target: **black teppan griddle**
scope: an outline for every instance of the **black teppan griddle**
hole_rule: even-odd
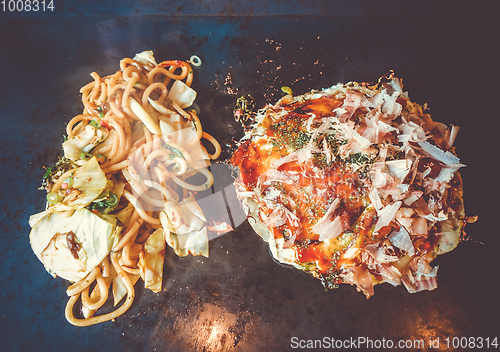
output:
[[[498,117],[496,81],[499,72],[494,57],[498,28],[492,19],[495,11],[485,3],[469,2],[384,2],[302,1],[159,1],[83,2],[54,0],[54,12],[0,11],[0,88],[1,194],[0,271],[0,350],[11,351],[272,351],[305,350],[386,350],[402,341],[401,350],[426,351],[470,350],[472,343],[492,346],[498,335],[498,265],[497,190]],[[433,264],[439,265],[437,290],[410,295],[403,286],[376,285],[374,296],[368,300],[349,284],[327,293],[318,279],[274,262],[266,245],[244,220],[231,191],[231,173],[221,165],[214,166],[220,174],[209,196],[219,201],[205,201],[205,205],[234,225],[235,230],[210,240],[210,257],[177,257],[170,248],[166,252],[164,290],[158,294],[138,288],[138,295],[130,311],[115,321],[84,328],[74,327],[64,320],[67,281],[51,278],[30,249],[28,217],[44,209],[44,192],[38,190],[44,166],[54,163],[61,152],[65,124],[81,110],[79,88],[89,82],[92,70],[104,75],[117,71],[119,60],[144,50],[154,50],[157,60],[186,59],[196,53],[204,63],[194,71],[203,128],[216,137],[226,151],[243,133],[231,113],[237,97],[251,93],[259,108],[280,98],[282,85],[291,87],[296,95],[348,81],[375,81],[391,69],[401,78],[413,101],[427,103],[435,120],[461,127],[455,146],[462,162],[468,165],[462,171],[467,215],[479,215],[479,222],[466,227],[468,241],[462,242],[457,249],[436,259]]]

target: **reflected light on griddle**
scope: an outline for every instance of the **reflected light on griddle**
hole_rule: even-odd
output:
[[[220,307],[207,303],[202,306],[200,310],[193,320],[189,322],[191,326],[191,330],[195,339],[195,351],[226,351],[231,349],[234,345],[234,341],[235,337],[233,332],[231,332],[231,327],[235,325],[237,319],[235,315]]]
[[[426,349],[430,348],[434,351],[449,351],[445,339],[451,336],[461,336],[461,331],[452,324],[449,319],[448,319],[435,311],[434,312],[425,317],[420,317],[414,321],[412,335],[410,341],[422,341]]]
[[[211,326],[207,326],[206,328],[210,331],[209,336],[206,343],[206,347],[211,350],[220,347],[220,345],[221,339],[224,334],[225,330],[221,323],[217,321],[214,321]]]

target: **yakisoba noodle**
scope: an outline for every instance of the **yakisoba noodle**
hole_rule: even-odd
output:
[[[95,71],[91,74],[93,81],[81,88],[83,112],[70,120],[66,127],[67,139],[63,144],[64,158],[47,173],[48,209],[30,218],[32,248],[49,272],[75,282],[66,290],[69,297],[65,312],[67,320],[73,325],[86,326],[114,319],[128,310],[135,296],[134,284],[141,277],[145,282],[145,286],[157,293],[161,288],[163,260],[166,241],[179,255],[194,254],[208,255],[208,241],[204,215],[194,200],[194,193],[211,188],[214,178],[207,168],[220,154],[221,148],[216,139],[203,130],[196,111],[190,108],[197,94],[190,87],[194,77],[190,62],[199,65],[202,61],[196,57],[186,61],[172,60],[156,64],[151,52],[144,52],[120,61],[120,71],[101,78]],[[124,302],[114,311],[100,315],[94,315],[108,300],[111,288],[115,306],[124,298]],[[75,317],[74,310],[80,304],[83,318]],[[209,154],[201,142],[202,138],[213,152]]]

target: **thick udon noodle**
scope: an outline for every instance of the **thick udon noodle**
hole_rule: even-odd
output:
[[[166,61],[156,65],[154,61],[125,58],[120,63],[120,71],[101,78],[95,71],[91,75],[94,80],[80,89],[84,111],[70,120],[66,128],[68,139],[83,133],[89,124],[97,125],[106,136],[94,142],[95,146],[81,156],[80,165],[90,158],[96,157],[107,179],[117,183],[125,183],[119,209],[128,209],[131,213],[127,225],[122,227],[118,243],[112,249],[111,253],[83,279],[72,284],[67,290],[69,298],[65,312],[67,320],[73,325],[86,326],[114,319],[129,309],[135,296],[134,283],[141,276],[140,261],[144,260],[142,248],[151,233],[159,228],[174,232],[181,219],[177,216],[176,204],[200,191],[210,188],[213,182],[213,176],[207,168],[210,160],[218,157],[221,150],[217,140],[203,130],[195,110],[184,110],[177,101],[170,100],[168,94],[175,81],[181,81],[189,88],[193,80],[193,71],[189,62],[176,60]],[[110,287],[118,278],[126,290],[125,302],[118,308],[110,313],[94,316],[96,310],[102,307],[107,300]],[[192,131],[186,135],[195,140],[193,144],[201,151],[196,158],[182,144],[183,131]],[[60,191],[64,181],[74,170],[70,170],[61,176],[50,188],[50,192]],[[167,224],[161,222],[159,214],[169,203],[169,215]],[[74,306],[81,301],[84,318],[74,317]],[[201,143],[203,138],[212,145],[213,153],[209,154]],[[197,174],[202,175],[196,178],[197,184],[189,179]],[[200,177],[203,183],[199,184]]]

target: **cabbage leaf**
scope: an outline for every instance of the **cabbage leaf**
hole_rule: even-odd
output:
[[[39,218],[33,225],[29,236],[32,249],[48,271],[52,274],[74,282],[81,280],[110,253],[112,247],[118,240],[118,235],[115,231],[115,223],[104,220],[86,209],[76,210],[70,217],[63,213],[48,211],[40,218],[35,213],[34,219]],[[71,231],[75,236],[74,242],[79,246],[75,257],[69,247],[68,235]]]
[[[79,210],[85,207],[98,197],[107,186],[107,179],[96,158],[94,156],[81,167],[82,168],[77,169],[72,177],[73,179],[72,191],[60,202],[50,208],[56,211],[63,211],[73,209]]]
[[[158,229],[150,235],[144,245],[142,257],[138,264],[141,270],[141,276],[145,283],[145,287],[155,292],[160,292],[162,287],[162,278],[164,261],[165,251],[165,243],[164,232],[162,228]]]

